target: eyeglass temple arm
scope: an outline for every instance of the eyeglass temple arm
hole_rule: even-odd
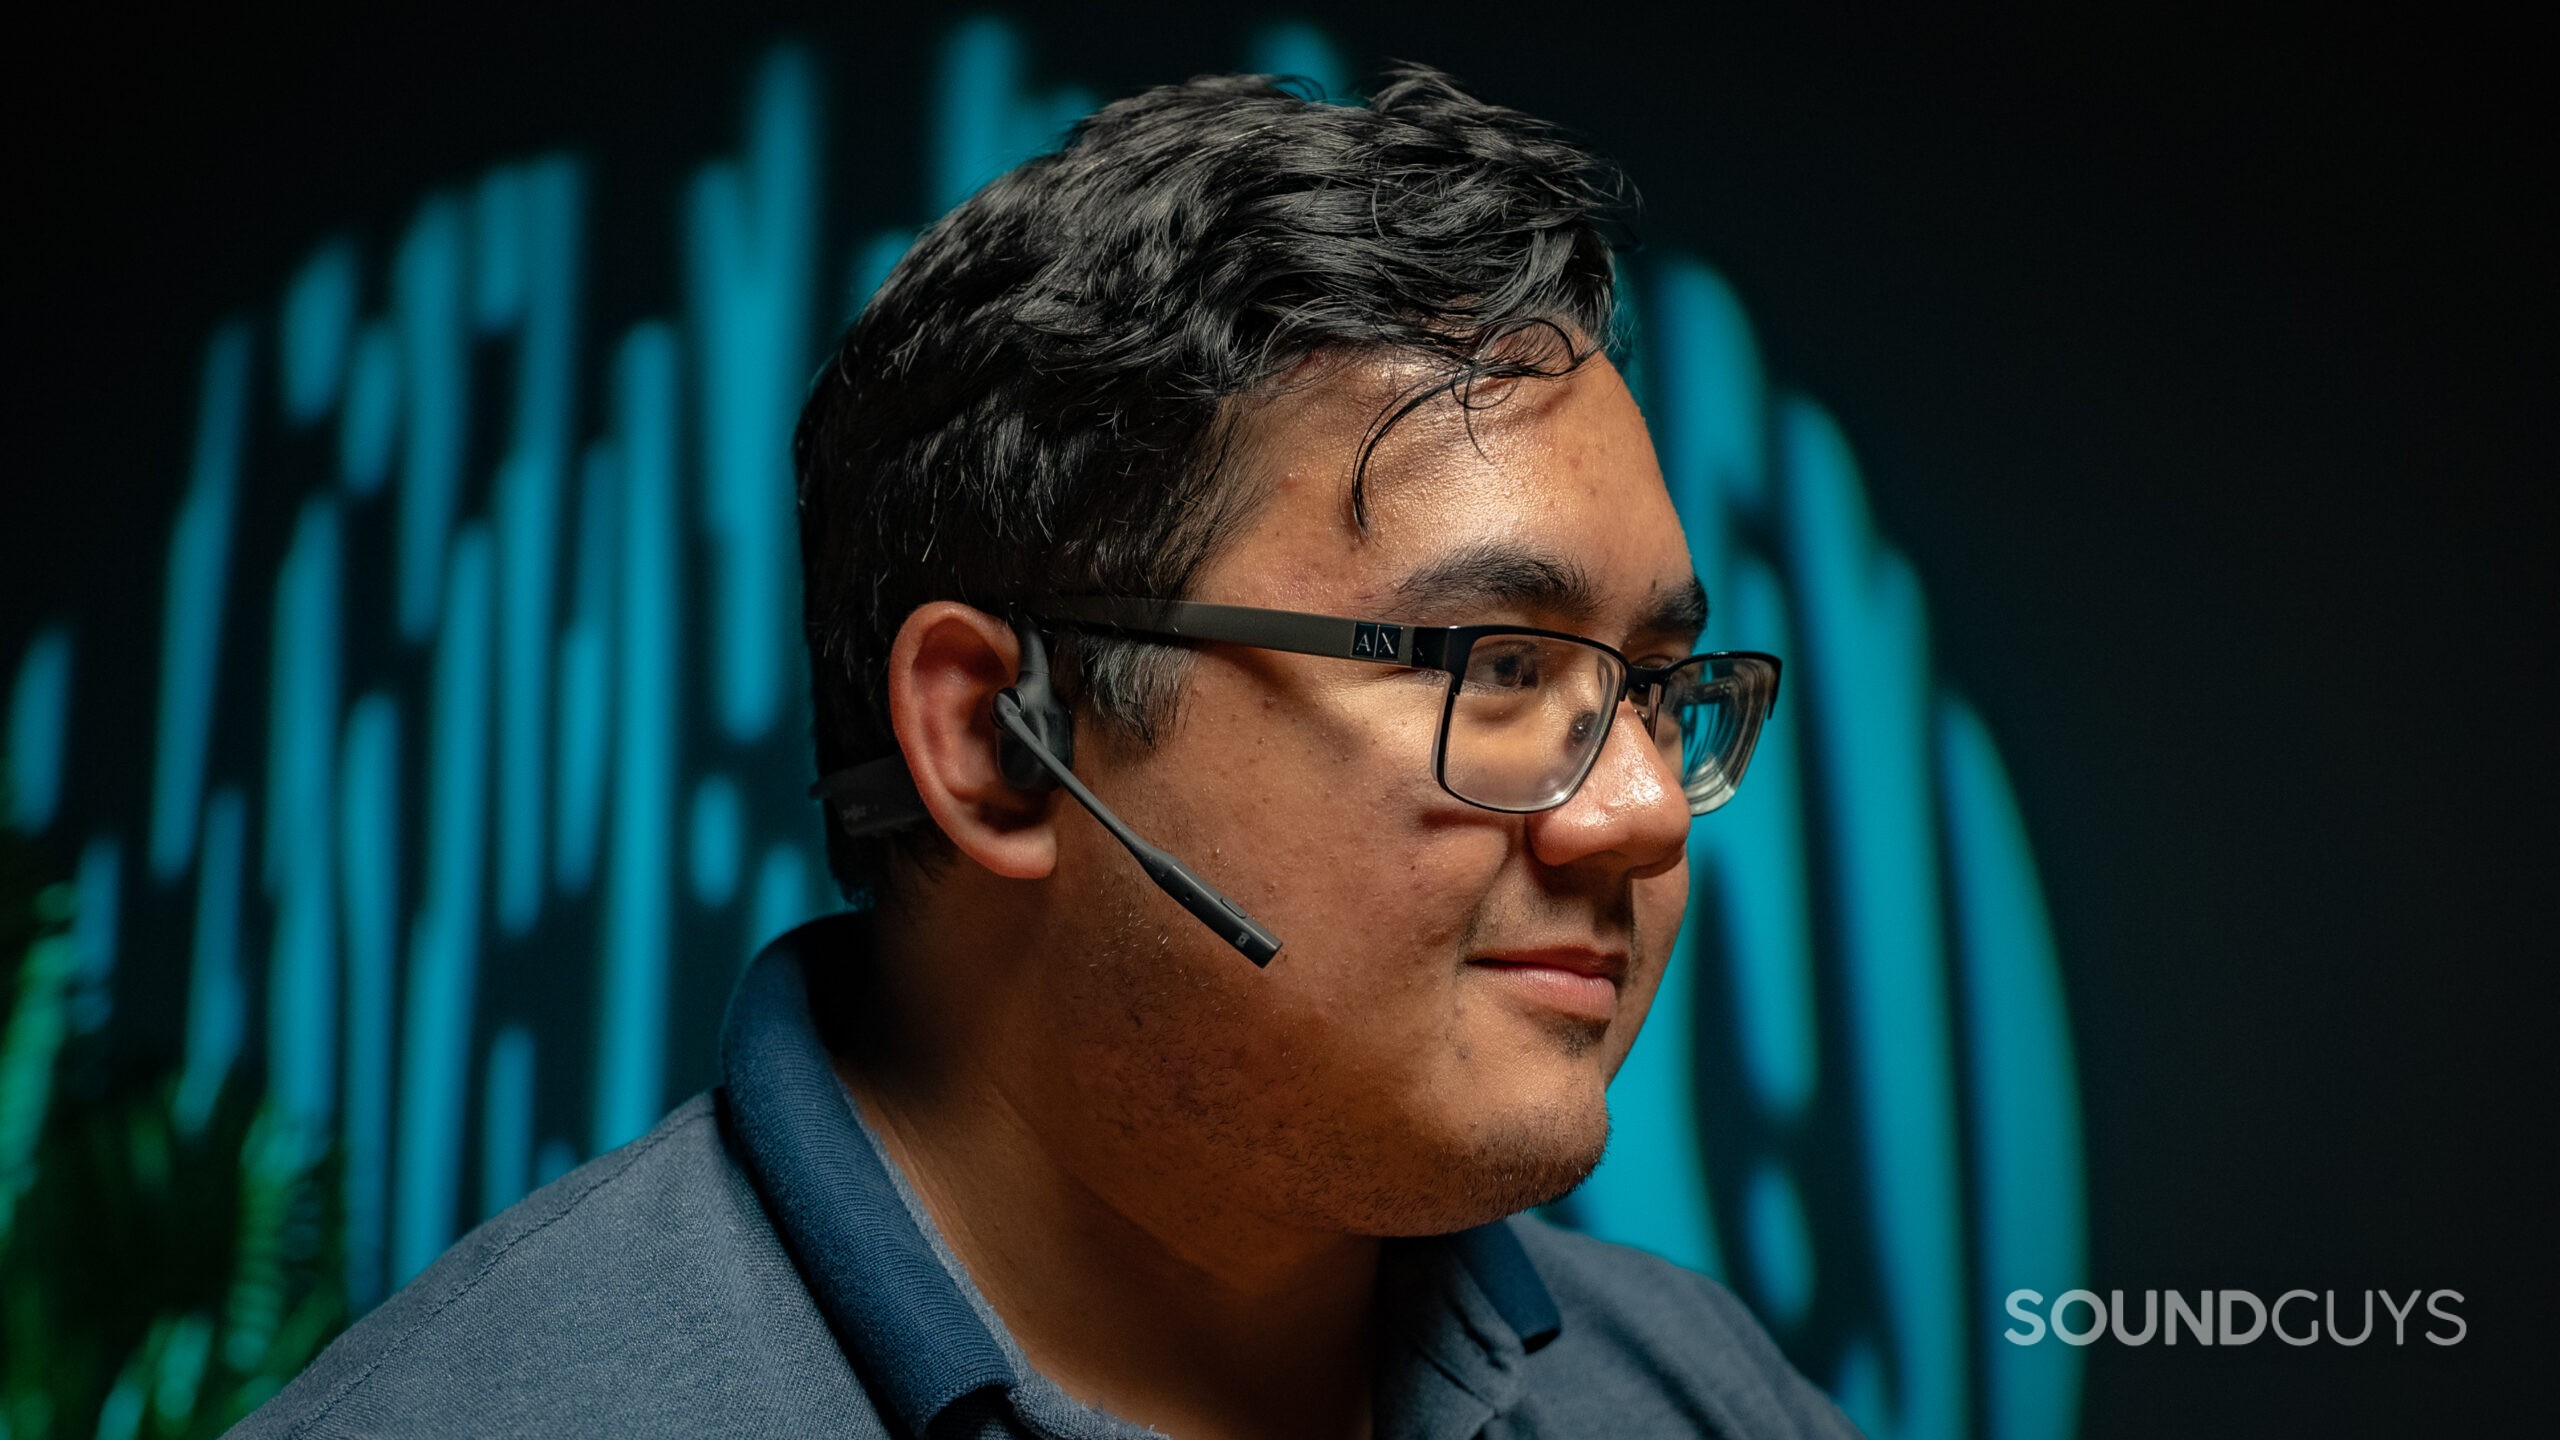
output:
[[[1044,603],[1040,611],[1045,618],[1151,637],[1227,642],[1284,652],[1356,660],[1404,667],[1441,668],[1450,630],[1203,602],[1093,597],[1073,597]]]

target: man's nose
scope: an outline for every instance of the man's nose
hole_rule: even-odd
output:
[[[1656,745],[1631,698],[1621,700],[1601,752],[1575,793],[1555,809],[1532,815],[1527,830],[1532,853],[1544,864],[1555,866],[1604,864],[1640,879],[1676,865],[1684,853],[1691,817],[1677,771]]]

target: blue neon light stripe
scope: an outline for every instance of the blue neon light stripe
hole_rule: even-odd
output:
[[[536,1153],[533,1183],[535,1187],[545,1185],[574,1169],[579,1162],[575,1149],[565,1140],[556,1137],[543,1142]]]
[[[1976,1143],[1979,1294],[1991,1303],[2022,1286],[2052,1296],[2083,1283],[2086,1266],[2082,1153],[2075,1066],[2057,959],[2023,822],[1991,737],[1969,705],[1944,697],[1937,708],[1938,756],[1944,789],[1961,984],[1969,1019],[1969,1067]],[[2082,1351],[2066,1344],[2023,1347],[2002,1343],[1987,1347],[1986,1432],[1993,1440],[2044,1440],[2069,1434],[2077,1409]]]
[[[504,601],[498,612],[498,783],[494,798],[493,913],[500,932],[510,937],[525,934],[539,915],[542,892],[542,829],[545,768],[543,721],[551,678],[549,600],[559,477],[557,469],[520,454],[505,463],[493,489],[491,518]]]
[[[1810,402],[1791,400],[1780,415],[1786,540],[1798,589],[1807,665],[1797,696],[1810,703],[1829,800],[1825,829],[1835,854],[1841,941],[1871,1203],[1878,1287],[1897,1362],[1893,1433],[1915,1440],[1960,1435],[1968,1414],[1963,1249],[1947,986],[1941,939],[1925,623],[1916,579],[1905,562],[1875,542],[1853,460],[1835,426]]]
[[[315,424],[337,401],[355,329],[358,283],[357,263],[353,245],[340,238],[324,243],[305,263],[287,289],[279,324],[280,387],[286,419],[297,425]]]
[[[1245,69],[1256,73],[1306,77],[1321,87],[1324,97],[1339,104],[1356,101],[1352,77],[1338,50],[1320,29],[1303,21],[1291,20],[1269,24],[1256,35],[1249,46]]]
[[[497,293],[483,293],[483,323],[519,324],[514,447],[498,478],[492,504],[501,573],[498,782],[495,868],[496,914],[502,933],[520,937],[537,919],[543,894],[545,800],[550,787],[545,722],[553,708],[552,608],[562,506],[571,456],[581,191],[578,170],[570,161],[555,159],[504,173],[508,182],[484,187],[480,249]]]
[[[123,847],[118,837],[110,834],[93,837],[84,847],[75,874],[75,910],[72,936],[81,969],[71,999],[68,1021],[74,1034],[92,1033],[102,1028],[112,1013],[112,981],[118,958],[122,895]]]
[[[668,326],[652,322],[635,328],[623,344],[615,375],[615,421],[622,461],[624,503],[616,650],[616,744],[604,919],[594,1149],[600,1154],[646,1131],[661,1109],[671,917],[669,903],[676,780],[675,709],[679,699],[678,639],[682,574],[678,556],[674,416],[677,400],[676,341]]]
[[[800,845],[779,841],[769,847],[759,861],[741,958],[751,957],[776,936],[806,920],[825,907],[813,894],[813,877],[824,867],[812,863]]]
[[[498,166],[482,176],[469,201],[469,307],[474,328],[483,336],[493,336],[515,327],[526,301],[528,260],[525,250],[527,201],[523,173],[517,166]]]
[[[1871,1339],[1862,1337],[1849,1340],[1828,1383],[1829,1392],[1846,1415],[1869,1437],[1891,1437],[1897,1433],[1888,1428],[1890,1401],[1880,1350]]]
[[[556,467],[569,465],[575,447],[577,348],[582,312],[586,182],[583,165],[574,157],[556,154],[523,166],[522,255],[526,288],[522,311],[514,442],[517,454],[541,456]]]
[[[458,503],[469,423],[468,338],[464,313],[464,223],[460,205],[448,196],[426,202],[394,261],[395,316],[405,403],[400,416],[399,559],[396,575],[399,633],[415,642],[430,638],[437,624],[447,544]]]
[[[180,1130],[190,1133],[200,1130],[209,1117],[241,1049],[245,1028],[246,998],[238,961],[247,808],[238,789],[225,786],[206,803],[190,974],[185,1055],[173,1112]]]
[[[331,1119],[336,1099],[337,991],[332,827],[338,682],[341,544],[336,502],[325,494],[305,504],[279,577],[273,619],[264,885],[277,904],[269,975],[267,1056],[270,1099],[314,1138]]]
[[[1021,41],[1011,26],[991,17],[976,17],[957,26],[946,44],[934,89],[935,97],[928,151],[926,213],[941,215],[1028,154],[1015,151],[1011,107],[1024,67]]]
[[[689,871],[694,898],[702,905],[715,908],[727,904],[735,895],[745,863],[746,836],[742,802],[735,782],[722,773],[703,776],[696,784],[690,807]]]
[[[1774,1162],[1766,1161],[1755,1167],[1743,1188],[1741,1209],[1765,1321],[1781,1329],[1791,1329],[1805,1317],[1816,1285],[1816,1258],[1802,1200],[1794,1184]]]
[[[608,761],[614,603],[621,524],[620,469],[611,444],[601,441],[589,445],[583,458],[577,529],[576,575],[571,617],[563,632],[559,652],[558,760],[555,769],[559,790],[555,864],[557,884],[570,895],[583,896],[591,883],[602,826]]]
[[[688,213],[692,316],[702,362],[694,378],[702,403],[702,522],[714,556],[709,665],[717,716],[730,738],[745,742],[762,736],[781,713],[797,597],[790,439],[810,364],[817,199],[817,103],[814,67],[805,53],[788,49],[775,55],[758,76],[743,158],[706,168],[693,186]]]
[[[1012,166],[1055,145],[1075,121],[1099,106],[1098,98],[1087,88],[1066,85],[1041,95],[1028,89],[1025,46],[1013,27],[991,17],[979,17],[956,26],[942,54],[933,106],[927,164],[929,213],[940,215]]]
[[[208,347],[189,486],[173,527],[165,603],[151,833],[151,866],[154,876],[166,882],[182,873],[194,853],[221,651],[225,593],[247,416],[250,340],[245,323],[222,326]]]
[[[455,1235],[461,1200],[462,1152],[476,975],[484,820],[487,802],[492,610],[490,539],[477,523],[456,534],[445,617],[436,655],[428,761],[424,895],[410,931],[410,957],[404,1026],[391,1251],[392,1279],[403,1282],[433,1259]]]
[[[1804,831],[1805,788],[1801,770],[1803,705],[1784,702],[1767,722],[1744,786],[1724,809],[1700,822],[1693,833],[1692,854],[1715,879],[1714,906],[1723,921],[1723,948],[1733,990],[1737,1056],[1748,1091],[1766,1119],[1784,1129],[1800,1120],[1813,1099],[1819,1062],[1808,847]],[[1799,654],[1781,583],[1770,567],[1740,551],[1729,565],[1717,642],[1769,649],[1782,655]]]
[[[1677,255],[1647,274],[1647,346],[1665,477],[1682,517],[1696,573],[1716,585],[1709,636],[1713,644],[1796,654],[1783,586],[1769,565],[1734,538],[1733,517],[1758,511],[1767,496],[1766,389],[1757,347],[1741,305],[1718,275],[1692,258]],[[1735,1039],[1744,1079],[1769,1122],[1790,1125],[1810,1102],[1817,1075],[1813,949],[1796,704],[1774,715],[1754,757],[1747,787],[1725,808],[1692,829],[1693,922],[1711,910],[1723,918],[1723,953],[1734,991]]]
[[[347,1283],[351,1306],[366,1308],[384,1292],[394,1043],[394,941],[399,932],[396,892],[400,853],[399,712],[392,695],[377,690],[354,704],[344,725],[338,781],[338,880],[342,890],[346,970],[344,1118],[342,1132]]]
[[[487,1060],[483,1099],[480,1215],[493,1215],[530,1192],[534,1152],[535,1046],[530,1032],[521,1025],[507,1025],[494,1038]]]
[[[27,833],[36,833],[50,825],[60,798],[70,694],[72,649],[67,631],[58,624],[37,632],[22,655],[9,697],[4,756],[9,766],[9,796],[17,827]]]
[[[339,435],[341,477],[349,494],[361,497],[377,494],[389,476],[399,428],[402,384],[398,342],[392,325],[378,320],[365,325],[358,334],[348,359]]]
[[[873,235],[857,249],[847,290],[854,310],[845,317],[847,323],[866,305],[913,243],[914,233],[899,231],[887,231]]]
[[[1767,495],[1767,395],[1757,345],[1738,300],[1717,274],[1693,259],[1676,256],[1645,274],[1645,358],[1649,367],[1647,416],[1653,421],[1666,481],[1680,513],[1698,575],[1712,586],[1730,585],[1726,570],[1733,513],[1759,511]],[[1718,623],[1714,632],[1730,640],[1740,632]]]

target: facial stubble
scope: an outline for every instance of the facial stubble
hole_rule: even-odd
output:
[[[1093,959],[1074,1009],[1115,1034],[1087,1036],[1089,1054],[1104,1073],[1092,1076],[1086,1094],[1097,1118],[1124,1137],[1151,1136],[1171,1144],[1151,1148],[1195,1157],[1190,1169],[1213,1172],[1221,1189],[1271,1220],[1358,1235],[1395,1236],[1454,1232],[1557,1199],[1585,1180],[1606,1152],[1609,1124],[1604,1101],[1555,1096],[1481,1115],[1434,1114],[1415,1110],[1417,1097],[1385,1092],[1328,1095],[1323,1062],[1282,1069],[1276,1075],[1253,1076],[1240,1057],[1270,1054],[1272,1036],[1250,1031],[1275,1012],[1237,997],[1239,987],[1279,981],[1271,972],[1226,971],[1244,964],[1186,916],[1168,911],[1132,867],[1117,867],[1088,912],[1101,933],[1088,933]],[[1610,1024],[1554,1017],[1542,1035],[1568,1061],[1586,1057],[1606,1039]],[[1327,1047],[1282,1045],[1282,1053],[1326,1053]],[[1211,1180],[1211,1174],[1161,1175],[1170,1182]],[[1325,1025],[1357,1023],[1358,1015],[1326,1016]],[[1285,952],[1275,965],[1317,963]],[[1447,1040],[1462,1061],[1466,1047],[1452,1033]]]

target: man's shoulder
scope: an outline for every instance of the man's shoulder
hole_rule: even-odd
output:
[[[713,1100],[705,1094],[680,1106],[650,1133],[556,1180],[473,1230],[400,1291],[345,1332],[306,1372],[232,1433],[245,1436],[623,1433],[785,1433],[820,1419],[837,1432],[871,1417],[870,1406],[742,1170],[730,1157]]]
[[[1787,1360],[1747,1308],[1718,1281],[1645,1252],[1573,1232],[1528,1214],[1507,1221],[1546,1286],[1563,1321],[1555,1340],[1527,1359],[1533,1408],[1540,1413],[1536,1433],[1693,1434],[1735,1436],[1854,1436],[1857,1432],[1831,1401]]]

